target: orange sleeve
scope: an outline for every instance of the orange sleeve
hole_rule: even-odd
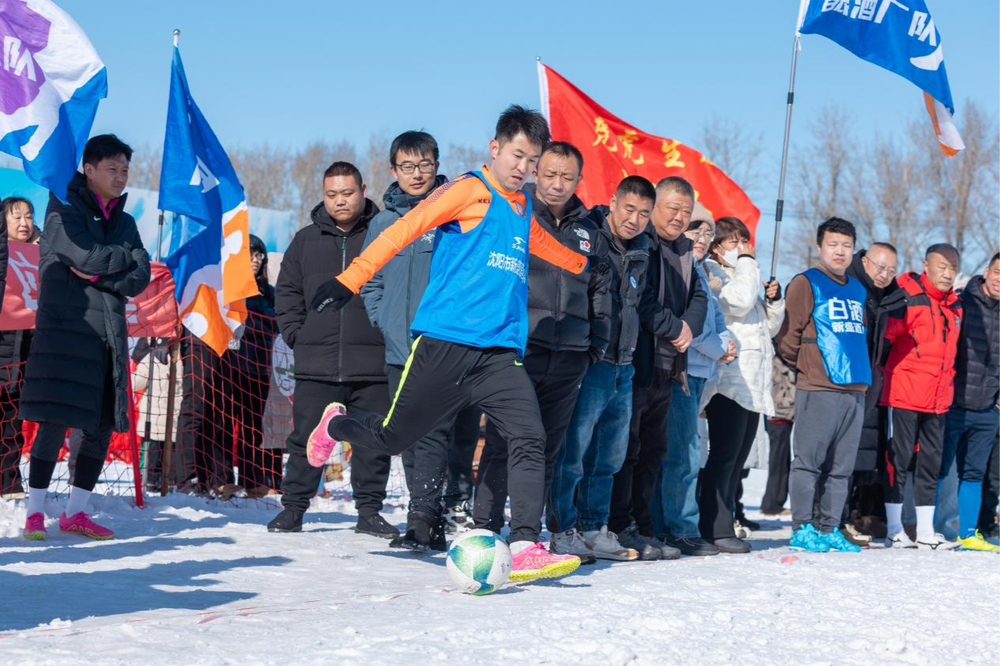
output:
[[[563,245],[538,224],[533,216],[530,227],[530,236],[529,247],[530,253],[556,266],[577,274],[581,273],[587,268],[588,258],[569,249]]]
[[[482,182],[474,176],[463,176],[440,187],[416,207],[384,230],[350,265],[337,279],[354,293],[359,293],[361,287],[380,269],[402,249],[427,232],[456,219],[474,196]]]

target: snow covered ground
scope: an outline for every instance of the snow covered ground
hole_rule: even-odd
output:
[[[211,504],[185,496],[154,498],[140,511],[121,498],[97,498],[98,517],[117,531],[118,539],[99,543],[61,535],[51,519],[49,541],[28,544],[18,537],[25,516],[23,503],[0,502],[0,664],[231,663],[525,663],[566,664],[777,663],[995,663],[1000,650],[998,597],[1000,558],[990,554],[871,550],[858,554],[792,554],[786,549],[788,522],[771,522],[753,538],[753,554],[649,563],[597,564],[560,580],[510,586],[489,597],[471,597],[452,590],[442,555],[420,556],[388,549],[386,542],[353,533],[353,506],[326,500],[308,515],[303,534],[271,535],[263,527],[275,509]],[[749,507],[761,494],[763,476],[753,473],[746,492]],[[389,519],[402,524],[406,515],[398,508]],[[57,516],[60,508],[52,501],[47,515]]]

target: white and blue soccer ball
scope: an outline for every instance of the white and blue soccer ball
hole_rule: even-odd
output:
[[[490,594],[504,585],[510,576],[512,565],[512,557],[509,548],[502,537],[489,530],[483,529],[475,529],[462,533],[453,540],[447,554],[447,569],[453,581],[463,592],[476,595]]]

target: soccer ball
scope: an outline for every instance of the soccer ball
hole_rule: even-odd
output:
[[[447,569],[453,581],[463,592],[476,595],[490,594],[504,585],[509,578],[512,566],[512,557],[508,546],[500,536],[490,530],[482,529],[474,529],[461,534],[452,542],[447,555]]]

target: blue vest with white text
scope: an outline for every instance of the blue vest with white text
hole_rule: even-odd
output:
[[[493,188],[480,171],[472,171],[466,176],[479,178],[490,190],[491,200],[486,214],[476,227],[463,233],[457,220],[437,227],[429,281],[411,327],[411,334],[414,338],[421,335],[475,347],[501,347],[513,349],[523,356],[528,334],[527,289],[528,248],[532,210],[530,197],[525,197],[526,205],[524,211],[516,212],[509,201]]]
[[[840,284],[815,267],[804,272],[812,287],[814,302],[812,317],[816,330],[816,343],[820,350],[826,372],[831,382],[838,385],[859,384],[871,385],[871,369],[866,337],[864,314],[867,294],[862,284],[850,275],[846,284]]]

